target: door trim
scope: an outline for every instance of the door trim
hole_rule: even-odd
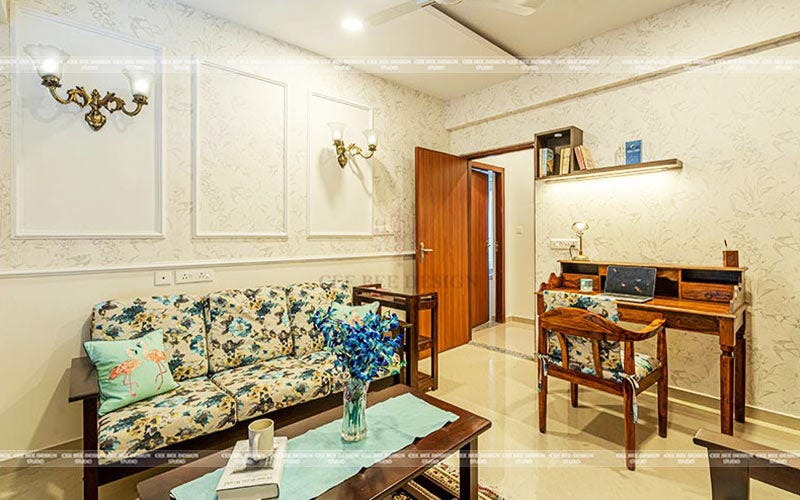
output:
[[[495,323],[505,323],[505,247],[505,206],[504,181],[505,169],[491,165],[471,160],[469,164],[470,169],[474,168],[491,171],[495,174],[495,194],[494,198],[495,202],[494,210],[495,218],[495,239],[497,243],[494,247],[495,253]],[[471,212],[470,221],[469,241],[471,242]],[[470,184],[470,198],[472,192]],[[472,272],[470,263],[470,277]]]

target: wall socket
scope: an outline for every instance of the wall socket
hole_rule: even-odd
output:
[[[213,269],[179,269],[175,271],[175,283],[185,283],[208,282],[213,281],[215,276]]]
[[[574,238],[550,238],[550,248],[556,250],[569,250],[573,245],[576,249],[579,244],[579,240]]]
[[[154,286],[165,286],[172,285],[174,280],[174,272],[170,270],[160,270],[154,272]]]

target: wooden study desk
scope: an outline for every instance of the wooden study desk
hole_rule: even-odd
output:
[[[603,288],[609,265],[655,267],[657,271],[655,298],[645,303],[618,302],[620,321],[648,324],[655,319],[665,319],[667,328],[718,336],[720,349],[720,409],[721,433],[733,435],[733,420],[745,422],[745,391],[746,359],[745,333],[746,307],[744,289],[744,274],[747,268],[740,267],[687,266],[668,264],[640,264],[608,262],[561,260],[561,274],[551,274],[547,282],[541,284],[537,297],[537,313],[545,310],[541,291],[548,290],[579,292],[579,279],[588,278],[593,280],[593,294],[599,293]]]

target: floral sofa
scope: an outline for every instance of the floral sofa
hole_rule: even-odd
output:
[[[74,359],[70,400],[84,400],[84,449],[94,450],[91,419],[96,421],[97,461],[99,465],[118,465],[121,460],[235,427],[241,422],[333,395],[343,389],[343,372],[335,366],[333,354],[324,349],[324,337],[309,321],[318,308],[351,301],[351,286],[345,281],[335,281],[220,291],[203,296],[179,295],[110,300],[93,307],[90,329],[92,340],[130,339],[161,328],[170,369],[179,387],[174,390],[130,405],[97,417],[97,387],[92,392],[91,367],[85,358]],[[95,497],[98,484],[109,482],[99,477],[99,483],[92,485],[92,470],[84,479],[85,498]]]

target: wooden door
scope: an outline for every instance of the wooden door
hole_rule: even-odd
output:
[[[489,198],[488,194],[489,184],[488,174],[473,169],[470,174],[471,178],[470,195],[470,270],[471,302],[470,323],[471,328],[481,325],[489,321],[490,317],[489,268],[489,229],[488,225],[489,209]]]
[[[416,264],[418,293],[437,291],[439,304],[438,319],[438,347],[440,352],[469,342],[471,335],[469,320],[469,240],[468,235],[469,171],[468,162],[460,157],[417,147],[415,151],[416,214]]]

